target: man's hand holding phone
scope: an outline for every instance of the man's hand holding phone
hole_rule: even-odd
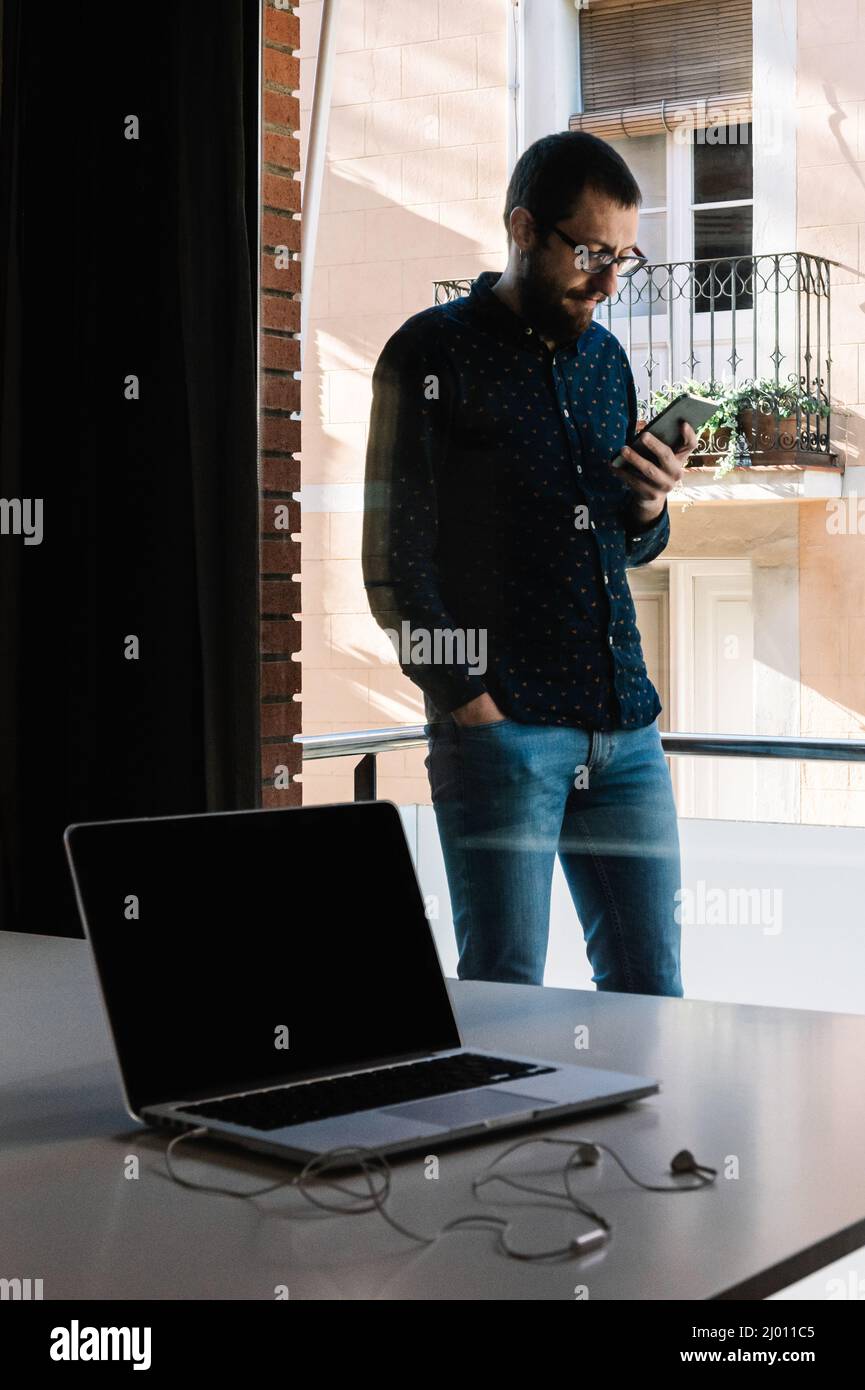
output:
[[[682,477],[688,460],[698,441],[698,437],[691,424],[684,420],[680,421],[683,446],[675,452],[645,428],[645,419],[637,421],[640,443],[651,449],[654,455],[654,461],[647,460],[629,446],[624,445],[620,453],[637,473],[626,470],[617,470],[634,494],[634,515],[638,523],[647,524],[658,517],[663,510],[667,497]]]

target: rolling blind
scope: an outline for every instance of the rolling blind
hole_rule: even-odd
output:
[[[693,128],[752,120],[752,0],[591,0],[580,14],[580,52],[583,111],[569,118],[570,130],[586,130],[607,139],[672,131],[689,123]]]

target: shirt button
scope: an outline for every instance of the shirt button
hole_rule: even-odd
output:
[[[604,582],[608,584],[609,580],[608,574],[605,573],[603,577],[604,578]]]
[[[577,471],[578,473],[582,473],[582,467],[581,465],[577,465]]]
[[[569,418],[569,413],[568,409],[563,409],[563,413],[565,417]]]
[[[610,635],[608,640],[611,647],[613,644],[613,637],[614,636]]]
[[[532,334],[533,330],[530,326],[525,328],[525,333],[528,335]]]
[[[590,523],[591,529],[596,529],[593,519]]]

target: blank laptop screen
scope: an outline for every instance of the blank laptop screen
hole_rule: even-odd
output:
[[[330,1068],[459,1046],[459,1038],[398,811],[389,801],[70,826],[66,839],[131,1107],[194,1098],[205,1091],[242,1089]]]

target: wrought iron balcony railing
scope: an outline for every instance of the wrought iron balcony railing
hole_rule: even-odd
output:
[[[724,456],[732,463],[803,467],[836,467],[837,455],[830,448],[831,402],[830,267],[839,263],[803,252],[793,252],[648,264],[621,283],[616,295],[600,304],[595,316],[622,341],[632,366],[643,416],[654,414],[660,402],[655,394],[702,386],[704,394],[721,397],[725,405],[723,422],[702,437],[691,463],[715,463]],[[471,280],[434,281],[436,304],[468,294]]]

